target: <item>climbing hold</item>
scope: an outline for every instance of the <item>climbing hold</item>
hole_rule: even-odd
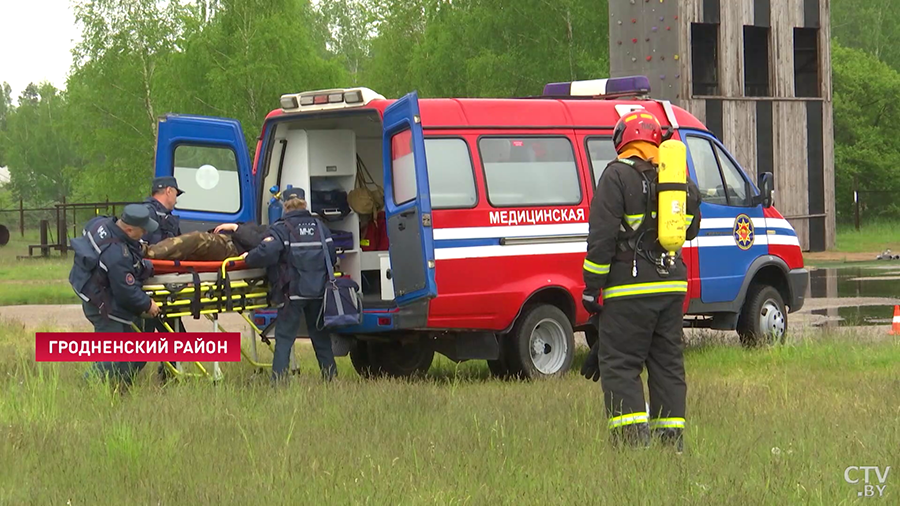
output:
[[[663,62],[665,60],[665,56],[661,56],[660,58]]]
[[[648,37],[644,39],[646,40],[644,41],[649,42],[650,40],[650,38]]]
[[[618,45],[622,45],[622,41],[617,41],[617,43]]]
[[[660,75],[660,80],[664,80],[665,79],[665,75]]]
[[[636,18],[632,18],[632,23],[636,23],[637,19],[636,21]]]
[[[634,57],[632,57],[632,62],[636,62],[636,58]]]
[[[677,60],[679,60],[679,55],[675,54],[677,55],[674,55],[674,59]]]
[[[663,21],[664,19],[664,18],[662,15],[659,19],[659,21]]]
[[[633,43],[637,43],[638,41],[638,39],[637,38],[633,38],[632,41]]]
[[[676,74],[675,78],[677,79],[680,78],[680,74]]]
[[[646,58],[646,62],[647,60],[648,62],[652,60],[652,56],[647,56]]]
[[[655,32],[657,31],[657,27],[655,25],[653,28],[652,26],[652,31]]]
[[[670,25],[669,27],[668,25],[666,28],[667,31],[670,31],[671,29]]]
[[[618,25],[622,25],[622,21],[620,20],[616,23],[618,23]]]
[[[675,15],[674,18],[676,21],[678,19],[678,15]]]

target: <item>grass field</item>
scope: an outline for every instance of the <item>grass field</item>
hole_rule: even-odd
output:
[[[560,380],[523,383],[490,380],[482,362],[457,365],[445,360],[436,363],[426,381],[361,381],[344,358],[339,359],[341,377],[332,385],[320,384],[313,371],[314,357],[307,346],[300,355],[304,373],[277,391],[242,364],[226,364],[224,384],[191,382],[161,387],[150,377],[157,364],[148,365],[135,388],[123,396],[80,380],[86,364],[36,364],[33,360],[33,335],[7,325],[0,330],[0,499],[0,504],[570,504],[849,504],[857,501],[858,486],[844,483],[843,470],[852,465],[898,466],[900,386],[897,376],[900,348],[896,342],[873,342],[849,335],[754,352],[712,342],[687,351],[689,391],[687,449],[682,457],[660,450],[615,452],[608,447],[599,385],[574,374]],[[897,478],[890,474],[882,504],[897,503]]]
[[[877,254],[882,252],[886,249],[891,249],[895,254],[900,253],[900,223],[889,221],[874,221],[867,223],[861,224],[860,230],[856,231],[853,225],[839,225],[837,230],[835,250],[840,252],[853,253],[864,253],[873,252]]]
[[[73,257],[60,258],[58,253],[52,252],[52,258],[37,258],[18,260],[16,256],[28,254],[28,245],[40,243],[35,233],[29,233],[23,238],[15,230],[8,244],[0,248],[0,306],[27,304],[78,304],[79,300],[72,290],[67,280]]]

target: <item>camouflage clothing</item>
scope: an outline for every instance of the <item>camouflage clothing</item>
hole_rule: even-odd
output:
[[[222,261],[228,258],[240,256],[238,251],[230,236],[206,232],[197,231],[166,239],[148,247],[145,257],[150,259],[167,260],[213,261]]]

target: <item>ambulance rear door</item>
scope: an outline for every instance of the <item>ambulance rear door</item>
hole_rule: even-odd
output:
[[[178,199],[173,215],[179,215],[182,233],[198,230],[205,231],[221,223],[253,221],[256,201],[249,153],[240,123],[236,119],[169,114],[159,119],[155,171],[156,176],[175,176],[179,186],[184,192]],[[149,180],[145,185],[149,191]]]
[[[437,296],[432,220],[432,212],[423,132],[417,94],[414,90],[386,108],[383,115],[383,156],[386,224],[389,242],[390,278],[393,284],[396,305],[401,306],[426,301]]]

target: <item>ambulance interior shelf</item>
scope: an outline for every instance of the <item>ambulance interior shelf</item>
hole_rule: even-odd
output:
[[[386,243],[382,251],[363,251],[360,240],[364,230],[360,215],[349,206],[348,196],[357,188],[360,166],[367,165],[377,169],[366,172],[375,187],[381,178],[381,133],[379,127],[377,137],[359,123],[320,123],[324,120],[300,120],[279,124],[276,128],[274,147],[264,185],[286,189],[289,185],[306,189],[309,209],[326,223],[333,236],[339,259],[339,269],[356,281],[362,289],[364,302],[370,307],[393,300],[392,284],[386,277],[389,266]],[[267,221],[271,221],[270,213],[266,212]]]

